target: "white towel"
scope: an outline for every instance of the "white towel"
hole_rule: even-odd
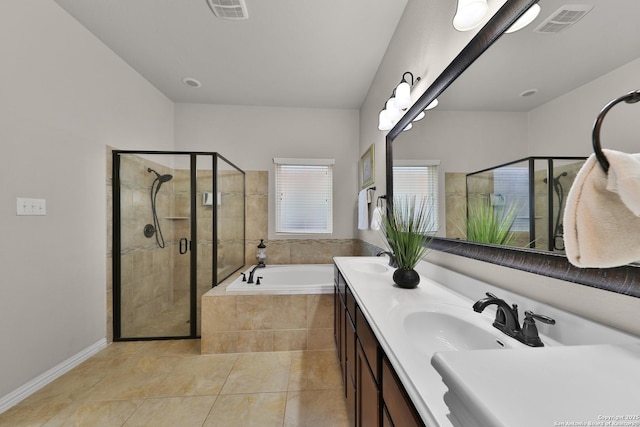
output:
[[[371,222],[371,229],[374,230],[380,230],[380,228],[382,220],[382,212],[380,207],[376,207],[373,212]]]
[[[564,236],[566,253],[570,262],[577,267],[605,268],[619,266],[640,260],[640,193],[640,154],[628,154],[606,149],[603,152],[610,164],[609,173],[605,173],[594,154],[589,157],[579,172],[568,194],[564,217]]]
[[[358,199],[358,229],[365,230],[369,228],[368,219],[368,194],[367,196],[368,190],[364,189],[359,192]]]

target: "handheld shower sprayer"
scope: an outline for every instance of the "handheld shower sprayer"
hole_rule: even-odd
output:
[[[153,224],[147,224],[144,229],[144,235],[149,238],[155,234],[157,244],[161,248],[165,248],[165,242],[162,233],[157,213],[156,204],[157,195],[162,184],[173,179],[173,175],[169,174],[162,175],[153,169],[147,168],[147,173],[154,173],[156,176],[151,186],[150,192],[152,212],[153,220]]]

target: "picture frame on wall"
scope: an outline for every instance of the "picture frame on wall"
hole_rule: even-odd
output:
[[[360,162],[359,169],[360,173],[361,189],[366,188],[370,186],[375,183],[374,156],[374,144],[371,144],[370,146],[360,158]]]

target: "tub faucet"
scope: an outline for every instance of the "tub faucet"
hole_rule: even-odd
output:
[[[389,263],[388,265],[393,268],[397,268],[397,265],[395,257],[393,253],[389,251],[381,251],[377,253],[376,256],[379,257],[383,255],[387,255],[389,258]]]
[[[248,280],[247,281],[248,284],[252,284],[254,283],[254,279],[253,281],[255,271],[259,268],[263,268],[266,266],[263,264],[259,264],[255,266],[254,266],[251,271],[250,271]]]
[[[521,329],[518,317],[518,306],[514,303],[511,307],[503,300],[497,297],[491,293],[487,292],[486,295],[488,297],[477,301],[473,306],[473,310],[480,313],[487,307],[490,305],[497,305],[496,317],[493,326],[509,336],[519,339],[521,335]]]

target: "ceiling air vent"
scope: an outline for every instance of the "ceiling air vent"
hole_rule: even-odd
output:
[[[577,22],[587,14],[594,7],[591,5],[566,5],[562,6],[535,29],[533,32],[545,34],[553,34],[562,32]]]
[[[218,17],[223,19],[238,20],[248,19],[248,11],[244,0],[207,0],[207,3],[214,14]]]

